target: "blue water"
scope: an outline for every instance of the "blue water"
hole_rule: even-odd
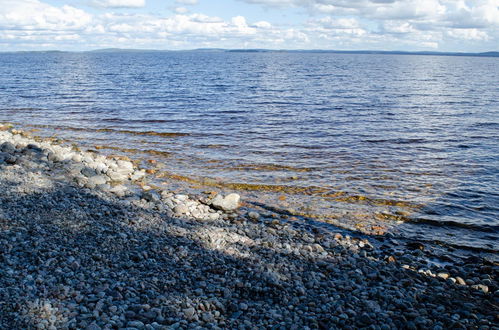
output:
[[[157,159],[166,173],[197,178],[201,182],[217,183],[229,190],[240,188],[246,199],[285,209],[293,208],[297,214],[316,216],[324,221],[361,229],[379,225],[418,239],[438,240],[453,245],[498,251],[499,226],[499,59],[474,57],[292,53],[165,52],[114,52],[108,53],[34,53],[0,54],[0,120],[12,122],[26,128],[38,128],[40,135],[56,135],[89,146],[114,147],[101,152],[134,152],[136,157]],[[117,146],[128,150],[115,150]]]

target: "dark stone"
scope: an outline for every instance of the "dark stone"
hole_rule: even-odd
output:
[[[419,250],[423,251],[425,247],[424,246],[422,243],[418,242],[409,242],[405,244],[409,249],[414,250]]]

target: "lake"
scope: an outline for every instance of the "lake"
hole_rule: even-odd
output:
[[[371,233],[395,232],[415,239],[437,241],[457,247],[498,252],[499,230],[499,59],[486,57],[267,52],[186,51],[182,52],[143,52],[26,53],[0,53],[0,120],[14,123],[26,129],[36,129],[36,135],[60,137],[106,153],[122,153],[145,160],[156,160],[157,180],[179,190],[219,189],[239,192],[256,207],[281,211],[293,217],[305,218]]]

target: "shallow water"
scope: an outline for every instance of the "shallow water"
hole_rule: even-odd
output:
[[[208,186],[242,191],[248,200],[290,211],[294,214],[368,231],[391,229],[410,237],[441,241],[452,245],[498,251],[499,222],[499,59],[474,57],[289,53],[167,52],[116,52],[112,53],[34,53],[0,54],[0,120],[39,130],[37,134],[59,136],[111,153],[126,152],[142,158],[159,160],[162,165],[158,180],[167,180],[171,186]]]

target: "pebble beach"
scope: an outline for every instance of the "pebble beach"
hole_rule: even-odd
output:
[[[438,246],[393,238],[389,235],[369,236],[280,219],[248,208],[237,194],[212,191],[196,194],[157,189],[147,184],[148,173],[131,159],[82,150],[77,146],[60,145],[5,125],[0,130],[0,329],[336,329],[499,329],[499,263],[479,256],[448,258]]]

